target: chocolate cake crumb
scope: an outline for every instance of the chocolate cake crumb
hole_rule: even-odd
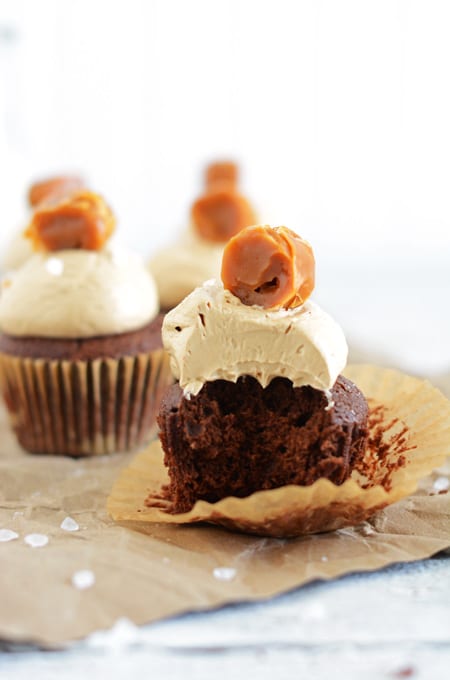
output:
[[[255,378],[246,376],[234,383],[223,380],[207,382],[198,394],[187,400],[178,384],[169,388],[163,400],[159,416],[160,436],[170,480],[166,493],[172,504],[171,511],[176,513],[189,511],[198,499],[215,502],[227,496],[245,497],[256,491],[270,489],[290,484],[309,485],[323,476],[336,484],[342,484],[350,475],[357,462],[363,459],[368,436],[368,405],[360,390],[349,380],[340,376],[331,391],[331,399],[334,404],[330,409],[325,393],[308,386],[295,389],[287,378],[276,378],[264,389]]]
[[[379,404],[373,404],[369,401],[370,406],[368,423],[369,433],[365,454],[362,459],[356,462],[355,468],[367,481],[361,484],[362,488],[368,488],[376,484],[381,485],[388,492],[392,487],[392,476],[394,472],[405,466],[407,461],[406,453],[416,447],[409,445],[409,431],[406,425],[397,418],[388,418],[386,406]]]

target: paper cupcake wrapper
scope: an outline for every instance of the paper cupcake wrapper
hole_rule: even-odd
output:
[[[169,523],[184,524],[198,522],[210,522],[232,529],[264,536],[287,537],[334,530],[359,523],[383,508],[414,492],[420,479],[442,464],[450,451],[450,402],[429,383],[394,371],[366,365],[348,367],[344,374],[355,382],[369,400],[371,408],[371,441],[364,464],[342,485],[338,486],[326,479],[320,479],[310,486],[287,486],[255,493],[245,498],[228,497],[214,503],[198,500],[190,512],[170,515],[170,504],[161,499],[161,491],[168,479],[159,442],[155,442],[145,451],[137,455],[130,466],[123,471],[114,486],[108,501],[108,513],[118,522],[129,521],[143,523]],[[402,456],[404,465],[397,465]]]
[[[99,455],[113,452],[130,450],[149,441],[156,428],[155,420],[163,392],[172,381],[168,357],[164,350],[160,349],[147,354],[123,357],[119,359],[99,359],[91,361],[63,361],[15,357],[0,353],[0,385],[13,428],[21,445],[30,452],[34,453],[79,456]]]

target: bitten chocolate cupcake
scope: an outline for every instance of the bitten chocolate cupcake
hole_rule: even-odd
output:
[[[74,192],[79,191],[87,185],[81,177],[74,175],[60,175],[46,178],[35,182],[29,187],[27,196],[28,208],[34,210],[47,201],[52,200],[57,201],[67,197]],[[34,252],[30,239],[26,238],[23,227],[13,237],[7,245],[2,257],[1,268],[5,271],[10,271],[19,268]]]
[[[155,417],[161,394],[171,381],[167,358],[161,343],[161,318],[155,284],[138,256],[108,245],[108,240],[115,227],[115,218],[101,196],[82,190],[60,201],[47,202],[36,209],[28,231],[35,252],[22,267],[3,281],[0,303],[0,374],[1,388],[19,443],[30,452],[82,456],[131,449],[150,439],[155,423]]]
[[[188,512],[199,499],[214,503],[228,496],[247,497],[255,492],[290,485],[309,485],[324,477],[338,486],[347,480],[364,455],[368,436],[368,406],[362,393],[352,382],[340,375],[347,361],[347,345],[342,331],[336,322],[308,298],[314,287],[314,257],[310,245],[288,229],[257,226],[244,229],[227,244],[223,257],[222,282],[208,280],[166,316],[163,325],[163,342],[171,358],[171,367],[178,382],[167,391],[159,415],[160,436],[170,480],[166,493],[174,513]]]
[[[192,205],[189,228],[182,234],[177,242],[156,253],[149,262],[149,269],[155,280],[160,300],[161,309],[167,311],[179,303],[193,290],[207,279],[219,277],[223,251],[226,242],[243,228],[257,222],[255,213],[249,202],[238,190],[238,169],[235,163],[223,161],[210,164],[206,169],[204,192]]]

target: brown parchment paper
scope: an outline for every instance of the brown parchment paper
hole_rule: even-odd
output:
[[[446,466],[424,482],[419,492],[380,512],[368,521],[352,528],[290,540],[257,538],[206,525],[187,526],[155,524],[143,527],[130,522],[123,526],[111,522],[106,513],[106,499],[121,469],[130,464],[134,453],[78,460],[26,454],[18,447],[7,423],[4,411],[0,408],[0,528],[17,531],[18,539],[0,543],[0,639],[18,642],[35,642],[48,646],[56,646],[84,636],[95,630],[112,626],[119,617],[127,617],[138,625],[186,611],[206,609],[232,602],[256,600],[269,597],[317,579],[330,579],[349,572],[373,570],[394,562],[426,558],[450,545],[450,494],[437,494],[432,480],[450,473]],[[81,592],[71,584],[72,575],[80,569],[91,569],[95,575],[95,585]],[[45,534],[50,539],[45,547],[31,549],[23,539],[30,533]],[[214,575],[215,567],[233,567],[237,575],[230,581],[219,581]],[[69,515],[79,524],[79,531],[67,533],[59,525]]]

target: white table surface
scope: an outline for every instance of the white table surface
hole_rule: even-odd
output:
[[[371,680],[377,678],[410,678],[424,680],[448,680],[450,676],[450,553],[414,564],[393,566],[373,574],[351,575],[329,583],[315,583],[267,602],[231,606],[219,611],[189,615],[138,629],[126,621],[119,621],[112,631],[96,633],[88,640],[64,651],[44,652],[29,648],[5,648],[0,657],[0,676],[1,680],[105,678],[154,677],[194,679],[213,678],[301,678],[307,680]],[[423,268],[416,260],[405,263],[401,272],[395,262],[384,262],[381,277],[379,262],[361,265],[357,271],[359,284],[354,278],[355,270],[340,261],[326,263],[327,278],[318,289],[318,300],[341,321],[348,336],[360,349],[353,354],[361,358],[379,356],[382,363],[399,366],[412,373],[432,376],[445,373],[450,367],[450,313],[447,306],[450,293],[449,262],[444,254]]]

